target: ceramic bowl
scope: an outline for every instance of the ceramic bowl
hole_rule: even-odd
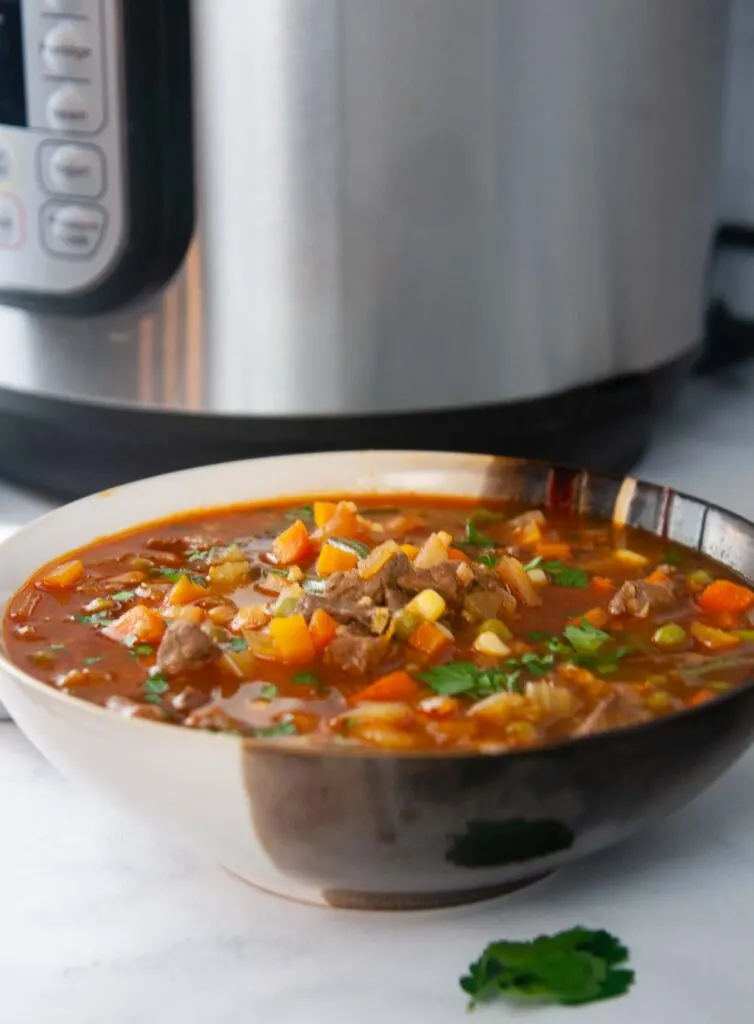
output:
[[[528,751],[493,755],[397,755],[347,748],[313,752],[278,741],[251,741],[119,716],[39,683],[0,655],[0,696],[22,730],[55,766],[181,843],[257,886],[290,898],[334,907],[403,908],[449,905],[487,897],[523,884],[618,841],[679,808],[716,779],[743,753],[754,735],[754,687],[747,685],[698,708],[641,726]],[[217,465],[146,480],[78,501],[37,520],[0,545],[0,594],[3,604],[40,564],[101,536],[194,508],[315,493],[392,494],[401,492],[519,499],[533,504],[567,506],[578,512],[639,526],[699,550],[751,578],[754,574],[754,526],[738,517],[667,489],[629,479],[612,480],[575,470],[483,456],[400,452],[361,452],[285,457]]]

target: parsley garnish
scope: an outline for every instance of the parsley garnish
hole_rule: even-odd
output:
[[[187,556],[187,560],[192,563],[202,561],[212,561],[223,549],[217,546],[213,546],[207,549],[199,549],[191,551]]]
[[[513,660],[505,663],[502,668],[480,669],[471,662],[459,661],[433,667],[418,677],[440,695],[451,696],[463,694],[468,696],[474,701],[506,690],[515,691],[517,681],[521,673],[518,663]]]
[[[543,556],[537,556],[529,561],[524,567],[525,571],[529,571],[536,568],[540,567],[543,561]]]
[[[184,570],[161,567],[156,567],[150,570],[150,575],[162,577],[173,583],[177,583],[182,576],[187,577],[192,583],[206,588],[208,585],[204,577]]]
[[[272,701],[278,696],[278,689],[276,685],[272,684],[264,684],[260,690],[260,697],[265,700]]]
[[[679,552],[672,550],[668,550],[660,561],[664,564],[671,565],[677,565],[681,563],[681,556]]]
[[[131,590],[121,590],[111,596],[113,600],[121,602],[125,602],[133,600],[136,596],[135,592]]]
[[[255,738],[272,738],[285,735],[291,735],[296,733],[296,726],[291,722],[284,722],[268,727],[253,729],[251,735]]]
[[[484,508],[477,508],[472,513],[469,519],[475,523],[479,523],[484,522],[493,523],[502,522],[505,518],[505,513]]]
[[[98,663],[103,660],[103,656],[92,656],[83,659],[83,664],[86,666],[90,666]]]
[[[308,504],[299,507],[291,509],[285,512],[284,518],[289,521],[301,520],[310,521],[314,519],[313,505]]]
[[[311,672],[301,671],[293,674],[291,678],[291,682],[296,685],[312,686],[320,693],[324,692],[325,688],[318,676]]]
[[[106,626],[112,623],[113,619],[110,617],[109,613],[104,611],[83,615],[75,615],[74,618],[77,622],[98,627]]]
[[[611,639],[610,634],[595,627],[587,619],[582,619],[579,626],[571,625],[565,627],[563,634],[577,653],[584,655],[595,655],[605,643]]]
[[[555,585],[574,588],[587,588],[590,584],[589,574],[584,570],[567,564],[559,560],[537,562],[536,566],[531,563],[525,568],[532,568],[539,567],[550,576]]]
[[[355,540],[334,536],[328,538],[328,542],[331,546],[348,553],[354,554],[360,559],[364,559],[370,554],[370,548],[365,544]]]
[[[231,651],[236,652],[244,651],[248,649],[248,643],[243,637],[235,636],[231,638],[231,639],[228,645]]]
[[[477,557],[477,561],[478,563],[490,568],[494,568],[497,564],[498,560],[498,554],[491,552],[484,552]]]
[[[628,951],[616,938],[605,931],[578,927],[550,936],[541,936],[530,942],[495,942],[487,946],[480,959],[470,965],[469,974],[460,980],[461,987],[471,998],[470,1008],[482,1002],[501,999],[517,1002],[547,1002],[571,1006],[603,1000],[625,994],[634,982],[634,972],[622,966],[628,961]]]
[[[154,649],[152,645],[144,643],[134,644],[130,649],[129,653],[135,656],[142,656],[151,655],[154,653]]]
[[[60,651],[66,649],[66,645],[57,643],[55,644],[49,644],[49,651]]]
[[[609,674],[617,671],[619,661],[635,649],[630,646],[622,646],[609,651],[604,649],[605,644],[613,639],[610,634],[596,628],[583,618],[578,626],[566,626],[562,637],[545,634],[529,634],[532,640],[546,640],[548,649],[554,655],[558,655],[576,664],[594,669],[603,674]]]
[[[145,681],[143,689],[146,694],[157,695],[163,694],[169,690],[169,684],[164,674],[160,673],[155,673]]]
[[[495,541],[482,531],[476,527],[473,516],[466,520],[465,527],[465,536],[463,544],[475,547],[495,548]]]

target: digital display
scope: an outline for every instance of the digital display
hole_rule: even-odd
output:
[[[23,126],[27,124],[20,0],[0,0],[0,125]]]

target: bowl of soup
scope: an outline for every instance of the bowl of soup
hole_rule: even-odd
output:
[[[349,452],[285,457],[218,465],[146,480],[72,503],[29,525],[0,546],[0,587],[4,602],[0,696],[21,728],[54,765],[183,844],[257,886],[290,898],[336,907],[409,908],[457,904],[508,891],[622,839],[680,807],[718,777],[748,747],[754,733],[754,589],[754,526],[732,514],[659,486],[520,460],[423,452]]]

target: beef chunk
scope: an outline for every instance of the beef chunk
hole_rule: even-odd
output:
[[[443,597],[447,604],[452,605],[457,604],[462,597],[463,587],[456,574],[459,562],[446,561],[426,569],[417,569],[412,566],[395,579],[397,586],[400,590],[415,594],[427,589],[433,589]]]
[[[192,712],[205,705],[210,702],[210,697],[201,691],[193,687],[188,686],[172,698],[171,704],[175,710],[188,713]]]
[[[344,671],[363,674],[376,668],[386,656],[389,646],[384,638],[357,634],[352,632],[344,632],[333,639],[326,650],[325,659],[326,663],[333,665]]]
[[[677,597],[675,588],[672,582],[668,581],[648,582],[644,580],[624,582],[612,598],[608,606],[609,613],[616,616],[625,614],[629,614],[642,618],[646,618],[650,611],[659,608],[666,607],[673,604]]]
[[[168,626],[157,651],[156,664],[158,669],[168,675],[176,675],[203,665],[219,656],[220,650],[200,627],[194,623],[183,620],[176,620]]]
[[[640,695],[629,684],[613,684],[612,691],[587,717],[575,732],[574,736],[584,736],[641,723],[651,719],[651,714],[642,704]]]
[[[370,626],[374,605],[361,605],[352,599],[342,600],[337,600],[324,595],[307,595],[298,602],[295,609],[296,613],[302,614],[309,621],[316,610],[321,609],[325,611],[337,622],[344,625],[358,624],[366,628]]]

